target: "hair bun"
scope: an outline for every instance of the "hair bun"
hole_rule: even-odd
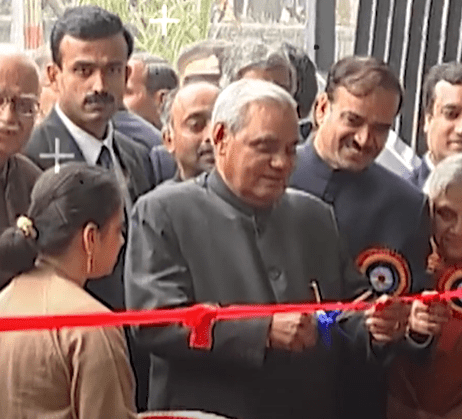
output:
[[[0,261],[1,271],[11,273],[11,276],[15,276],[23,272],[26,272],[33,268],[35,259],[37,256],[36,242],[29,239],[20,228],[10,227],[0,236]]]

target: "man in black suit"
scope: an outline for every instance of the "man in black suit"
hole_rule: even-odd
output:
[[[427,74],[424,85],[424,111],[425,117],[424,128],[428,151],[423,157],[421,165],[412,172],[408,178],[412,183],[421,189],[424,189],[426,181],[435,166],[447,156],[462,152],[462,64],[457,62],[451,62],[433,66]]]
[[[69,159],[85,161],[89,164],[101,164],[110,165],[128,191],[132,202],[141,194],[151,189],[154,180],[147,150],[137,145],[114,129],[110,120],[122,102],[128,72],[127,61],[133,49],[133,38],[123,26],[120,18],[98,7],[91,6],[68,9],[56,23],[51,34],[51,44],[53,64],[49,69],[49,77],[53,87],[57,91],[59,96],[57,104],[47,117],[34,131],[26,149],[26,154],[43,169],[53,166],[53,159],[43,157],[47,153],[55,153],[55,138],[59,139],[60,152],[64,154],[74,154]]]
[[[425,269],[426,259],[430,252],[430,225],[428,205],[424,195],[411,184],[374,162],[385,145],[389,131],[400,108],[403,93],[399,81],[386,64],[372,57],[347,57],[334,64],[329,73],[325,91],[318,96],[314,112],[317,127],[312,141],[308,141],[297,150],[298,163],[291,182],[292,186],[310,193],[332,205],[340,232],[346,240],[351,258],[356,259],[366,251],[380,247],[399,253],[407,262],[411,277],[407,279],[392,269],[371,265],[371,269],[366,273],[370,280],[370,288],[377,294],[385,293],[418,292],[429,285]],[[354,418],[385,418],[386,397],[385,372],[381,365],[362,365],[360,358],[351,356],[346,366],[346,383],[342,395],[345,400],[345,408]],[[363,402],[356,402],[360,394]],[[411,350],[416,348],[411,341]],[[425,343],[432,341],[430,336]]]
[[[55,163],[50,154],[67,154],[67,160],[84,161],[91,165],[100,164],[113,171],[120,183],[125,202],[126,212],[130,213],[132,205],[139,196],[152,188],[155,182],[147,148],[138,144],[114,129],[111,119],[121,104],[128,74],[127,62],[133,49],[133,38],[123,25],[119,17],[96,6],[69,8],[56,23],[51,34],[51,46],[53,63],[48,69],[48,75],[52,86],[58,93],[57,105],[34,131],[26,148],[26,154],[44,170]],[[123,249],[113,275],[98,281],[92,281],[87,287],[93,294],[110,307],[118,309],[124,308],[123,277]]]

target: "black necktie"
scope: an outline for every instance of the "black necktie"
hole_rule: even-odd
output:
[[[106,168],[107,169],[111,170],[113,167],[113,161],[109,150],[107,146],[103,145],[101,149],[101,151],[96,164]]]

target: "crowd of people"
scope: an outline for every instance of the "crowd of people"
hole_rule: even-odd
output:
[[[211,348],[198,350],[188,346],[189,329],[179,325],[60,329],[0,332],[0,410],[2,418],[117,419],[144,417],[142,412],[195,410],[237,419],[307,418],[454,419],[462,417],[462,370],[457,356],[462,354],[462,299],[440,300],[435,293],[462,287],[462,139],[462,63],[438,64],[429,71],[424,84],[424,128],[428,151],[415,171],[397,174],[378,163],[406,93],[389,65],[373,57],[345,57],[332,65],[324,87],[318,92],[316,69],[306,53],[287,43],[275,45],[252,39],[238,44],[208,39],[181,52],[175,67],[163,59],[134,49],[133,37],[118,16],[94,5],[67,9],[53,26],[49,52],[33,58],[18,53],[0,57],[0,317],[67,314],[185,307],[200,303],[216,305],[300,303],[330,301],[370,301],[366,311],[334,313],[327,342],[319,318],[327,313],[276,313],[271,316],[218,322],[213,327]],[[409,294],[435,297],[410,300],[399,297]]]

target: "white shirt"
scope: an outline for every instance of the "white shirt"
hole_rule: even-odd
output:
[[[412,171],[412,170],[420,165],[420,159],[415,153],[394,131],[390,130],[385,147],[376,159],[376,162],[389,170],[402,177],[408,176]]]
[[[434,171],[435,167],[430,157],[429,152],[426,152],[424,156],[423,155],[423,159],[427,165],[430,171],[430,173]],[[422,189],[423,193],[424,192],[427,196],[429,192],[428,178],[427,178]]]
[[[110,153],[114,166],[114,171],[122,190],[128,214],[131,214],[132,202],[128,190],[127,181],[120,163],[114,151],[113,145],[114,139],[114,128],[111,120],[109,121],[105,138],[103,140],[99,140],[91,134],[79,127],[65,115],[65,113],[60,109],[59,104],[56,104],[55,108],[59,117],[77,144],[85,160],[89,165],[94,166],[96,165],[102,149],[103,145],[107,147]]]
[[[431,172],[435,169],[435,166],[432,161],[430,157],[429,151],[428,153],[427,151],[423,157],[424,160]]]

